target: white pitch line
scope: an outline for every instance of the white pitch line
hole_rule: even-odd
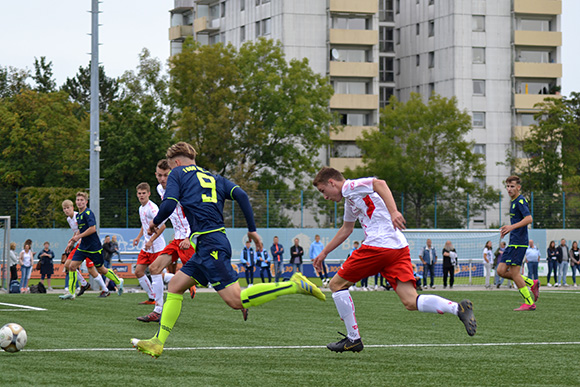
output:
[[[453,344],[448,343],[442,344],[415,344],[365,345],[365,348],[414,348],[437,347],[469,347],[492,346],[509,346],[564,345],[579,345],[580,342],[525,342],[521,343],[457,343]],[[225,347],[186,347],[164,348],[164,351],[214,350],[218,351],[223,350],[251,350],[274,349],[317,349],[326,348],[326,346],[243,346]],[[66,348],[64,349],[25,349],[24,352],[71,352],[108,351],[135,351],[135,348]]]
[[[0,305],[10,306],[23,309],[26,310],[44,311],[48,310],[47,309],[25,305],[16,304],[6,303],[1,303],[0,301]],[[0,309],[0,312],[6,311],[6,309]]]

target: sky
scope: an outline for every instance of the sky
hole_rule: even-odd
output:
[[[34,58],[46,57],[53,65],[53,72],[59,86],[76,74],[80,66],[87,66],[90,61],[90,44],[91,16],[89,12],[92,0],[27,0],[23,2],[11,0],[0,0],[0,66],[33,69]],[[104,65],[107,76],[118,77],[128,70],[135,70],[138,63],[138,56],[143,48],[148,48],[153,56],[165,63],[169,54],[168,30],[170,23],[169,11],[173,6],[174,0],[102,0],[99,35],[100,39],[99,60]],[[563,0],[562,25],[563,38],[562,55],[563,70],[562,87],[562,94],[567,95],[572,91],[580,91],[580,52],[576,40],[580,35],[580,24],[577,20],[580,13],[580,0]]]

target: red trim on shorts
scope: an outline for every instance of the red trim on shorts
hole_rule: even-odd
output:
[[[191,243],[189,248],[185,250],[181,249],[179,246],[183,239],[175,239],[169,243],[159,255],[167,255],[171,256],[172,262],[174,265],[180,258],[183,265],[194,255],[195,251]]]
[[[384,277],[395,290],[397,286],[397,280],[403,282],[411,282],[415,285],[415,278],[413,273],[409,247],[398,249],[392,249],[362,245],[359,249],[355,250],[347,260],[342,265],[337,274],[342,278],[350,282],[356,283],[363,278],[376,275],[378,273]]]
[[[137,260],[137,264],[145,265],[149,265],[154,262],[156,258],[160,255],[160,252],[156,253],[152,253],[146,252],[142,249],[139,253]]]

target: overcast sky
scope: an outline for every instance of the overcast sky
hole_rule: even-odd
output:
[[[87,66],[90,60],[90,35],[90,14],[91,0],[27,0],[23,1],[7,0],[0,0],[0,66],[9,66],[32,69],[34,58],[44,56],[53,63],[53,71],[59,86],[69,77],[73,77],[77,72],[79,66]],[[138,55],[145,46],[155,56],[165,63],[169,53],[168,29],[170,24],[169,11],[173,6],[173,0],[103,0],[99,7],[102,12],[100,16],[100,62],[104,64],[107,75],[113,77],[121,76],[125,70],[134,70],[138,62]],[[570,91],[580,91],[580,58],[579,45],[576,39],[580,38],[580,24],[577,19],[580,14],[580,0],[563,0],[562,30],[563,34],[562,60],[563,66],[562,95],[568,95]]]

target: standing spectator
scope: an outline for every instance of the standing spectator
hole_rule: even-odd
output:
[[[303,256],[304,252],[303,248],[299,245],[299,239],[295,237],[294,241],[294,245],[291,247],[290,251],[291,255],[290,262],[292,265],[295,271],[303,273]]]
[[[491,270],[493,263],[493,254],[492,243],[491,241],[487,241],[484,247],[483,252],[483,259],[485,275],[485,286],[487,289],[491,288],[490,281]]]
[[[576,270],[580,271],[580,250],[579,250],[577,241],[574,241],[571,248],[570,249],[569,255],[571,267],[573,283],[574,283],[574,287],[577,287],[576,280]]]
[[[19,258],[19,263],[21,267],[21,284],[20,288],[22,293],[29,292],[28,286],[28,282],[33,265],[33,253],[31,250],[31,243],[25,243],[23,249],[20,253]]]
[[[453,288],[454,282],[454,277],[455,267],[457,263],[457,254],[455,249],[452,244],[452,242],[447,240],[442,251],[443,261],[443,280],[444,290],[447,286],[447,280],[449,276],[449,282],[450,288]]]
[[[525,255],[527,263],[528,269],[528,277],[533,280],[538,280],[538,268],[539,262],[541,255],[539,250],[534,244],[534,242],[531,238],[529,241],[529,246],[527,250]]]
[[[562,238],[561,243],[557,248],[559,255],[559,266],[558,270],[560,278],[560,286],[567,286],[566,279],[568,267],[569,253],[569,249],[564,238]]]
[[[424,287],[427,288],[427,278],[429,274],[430,280],[430,285],[431,289],[435,288],[434,284],[435,270],[435,266],[437,259],[436,251],[432,244],[431,239],[427,239],[426,244],[419,256],[424,267],[423,273],[423,277]]]
[[[277,235],[273,239],[273,244],[270,249],[272,255],[272,259],[274,263],[275,282],[279,282],[280,278],[283,277],[284,268],[283,259],[284,247],[279,243],[279,239]]]
[[[19,261],[18,258],[15,253],[16,246],[17,246],[15,242],[11,242],[10,244],[9,259],[10,275],[11,273],[10,280],[10,281],[17,280],[18,278],[17,270],[17,266]]]
[[[265,281],[265,276],[266,274],[270,283],[272,282],[272,277],[270,269],[271,263],[270,256],[269,258],[267,250],[263,249],[261,252],[257,252],[257,260],[260,270],[260,276],[263,284]]]
[[[321,253],[325,246],[320,242],[320,237],[317,233],[315,236],[315,241],[310,245],[309,254],[310,259],[313,260]],[[322,282],[322,286],[327,286],[329,281],[328,272],[327,266],[325,262],[322,262],[322,269],[317,272]]]
[[[255,256],[253,248],[251,246],[251,240],[247,240],[243,249],[241,253],[240,262],[244,265],[245,269],[245,275],[247,284],[247,288],[253,286],[254,274],[255,260]]]
[[[546,258],[548,266],[547,279],[547,286],[551,288],[550,278],[553,270],[554,281],[556,286],[558,285],[557,275],[558,259],[558,252],[555,245],[555,241],[551,241],[547,250],[547,258]]]
[[[494,262],[492,267],[495,272],[494,279],[494,285],[499,289],[503,283],[504,279],[504,278],[499,275],[497,269],[497,267],[506,248],[506,242],[502,241],[497,249],[494,254]]]
[[[40,263],[41,282],[43,283],[46,275],[47,279],[48,290],[52,290],[51,283],[51,277],[54,272],[53,261],[55,256],[54,252],[49,249],[50,245],[47,240],[44,244],[44,249],[38,253],[37,257]]]
[[[109,235],[106,235],[104,240],[103,247],[103,252],[104,266],[107,268],[111,268],[111,259],[113,254],[115,250],[114,249]]]
[[[119,246],[116,235],[113,235],[112,238],[111,242],[111,246],[113,250],[112,255],[117,255],[118,261],[119,263],[123,263],[122,262],[119,250]]]

